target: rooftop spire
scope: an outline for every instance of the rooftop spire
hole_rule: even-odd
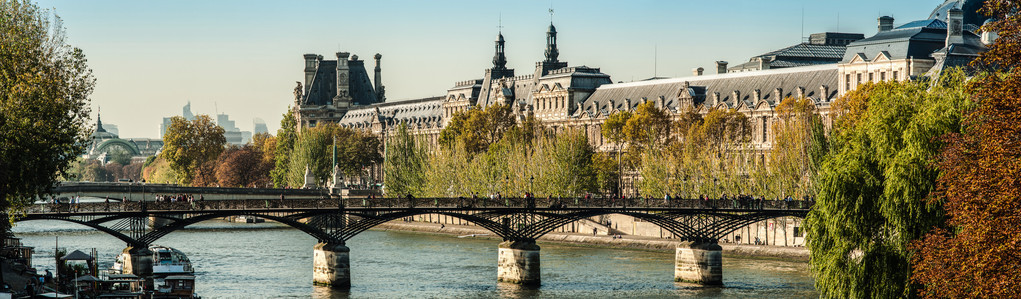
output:
[[[556,43],[557,37],[557,32],[552,20],[554,15],[554,11],[551,7],[549,10],[551,20],[550,25],[547,32],[547,44],[545,52],[546,62],[550,62],[553,63],[558,62],[559,51],[558,51]]]
[[[96,127],[97,125],[95,132],[99,133],[100,132],[108,132],[103,128],[100,115],[101,113],[101,108],[98,108],[97,111],[97,122]]]
[[[507,61],[504,50],[504,46],[505,42],[504,38],[502,34],[502,15],[501,13],[499,29],[500,29],[497,39],[495,43],[495,54],[493,60],[493,70],[505,70]]]

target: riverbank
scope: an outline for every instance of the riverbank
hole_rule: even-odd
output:
[[[669,252],[674,252],[677,240],[625,235],[615,239],[611,236],[552,232],[541,237],[536,241],[576,246],[588,246]],[[461,225],[431,223],[427,222],[404,222],[394,221],[375,226],[374,230],[388,231],[389,230],[466,237],[481,238],[497,240],[501,238],[481,227]],[[774,259],[792,261],[809,261],[809,250],[804,247],[794,247],[734,244],[722,243],[723,255],[729,257],[767,259]]]

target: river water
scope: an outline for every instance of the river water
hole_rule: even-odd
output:
[[[188,255],[196,270],[197,293],[205,298],[466,298],[490,297],[524,298],[536,297],[587,298],[624,297],[631,298],[686,297],[719,298],[757,297],[768,298],[800,298],[817,297],[807,263],[763,260],[724,258],[724,287],[704,287],[673,282],[673,253],[566,246],[541,242],[542,287],[529,289],[497,282],[497,240],[491,240],[387,231],[366,231],[350,240],[352,288],[346,293],[312,285],[312,249],[317,240],[299,231],[277,223],[247,224],[213,220],[193,225],[165,236],[155,243],[179,249]],[[19,224],[13,229],[26,245],[36,247],[33,262],[40,273],[54,267],[53,254],[55,241],[63,248],[88,252],[95,247],[100,255],[99,268],[109,268],[125,245],[121,240],[83,226],[59,221],[32,221]]]

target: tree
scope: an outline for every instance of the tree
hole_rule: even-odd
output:
[[[407,194],[421,195],[425,186],[425,165],[428,153],[425,141],[414,137],[410,134],[406,123],[401,123],[397,129],[396,135],[389,138],[386,145],[384,161],[384,185],[388,196],[397,197]]]
[[[440,144],[447,147],[457,144],[464,146],[472,153],[479,153],[487,151],[489,146],[502,139],[504,134],[517,124],[510,106],[497,103],[489,106],[484,109],[475,108],[455,113],[452,117],[450,123],[440,132]]]
[[[819,173],[818,200],[804,223],[812,240],[808,244],[811,251],[811,268],[816,277],[816,287],[824,297],[879,298],[912,297],[919,286],[910,285],[911,268],[909,262],[912,252],[908,245],[941,222],[942,208],[925,201],[934,187],[940,171],[929,162],[936,158],[944,144],[938,137],[947,133],[959,131],[961,114],[970,104],[963,87],[965,76],[960,70],[946,72],[934,85],[924,80],[905,82],[886,82],[865,85],[838,100],[832,112],[838,117],[830,136],[831,154],[823,160]]]
[[[816,112],[815,103],[809,98],[785,98],[775,107],[776,119],[772,124],[772,148],[769,154],[770,160],[767,166],[772,178],[771,182],[780,190],[774,195],[780,197],[789,196],[796,198],[804,196],[815,196],[815,189],[818,170],[820,164],[827,151],[827,144],[821,116]]]
[[[995,20],[981,29],[998,32],[999,38],[972,64],[984,72],[969,82],[968,88],[977,102],[977,107],[964,115],[964,128],[960,134],[951,134],[945,140],[949,143],[937,162],[943,173],[939,179],[936,195],[930,198],[930,204],[942,204],[949,216],[945,226],[934,230],[921,241],[915,243],[912,248],[919,251],[911,262],[915,272],[912,280],[923,285],[922,294],[931,297],[964,298],[1021,298],[1021,237],[1021,191],[1021,181],[1017,180],[1021,168],[1021,108],[1018,104],[1018,96],[1021,92],[1021,20],[1017,1],[988,0],[983,10]]]
[[[217,160],[215,169],[214,169],[216,181],[221,187],[263,187],[270,182],[269,173],[272,166],[271,162],[264,159],[263,153],[255,145],[250,144],[240,147],[231,147],[224,151]]]
[[[274,162],[274,167],[271,172],[271,176],[273,183],[276,188],[282,188],[288,185],[288,180],[287,175],[290,168],[290,160],[297,137],[297,121],[288,106],[288,112],[283,114],[283,117],[275,139]]]
[[[89,98],[95,82],[82,51],[67,44],[64,39],[64,29],[59,18],[27,1],[0,1],[0,86],[0,209],[18,210],[31,203],[34,197],[45,195],[56,182],[57,177],[65,175],[72,162],[83,152],[89,141]]]
[[[316,178],[316,184],[322,186],[332,174],[333,152],[334,137],[336,141],[336,160],[338,168],[347,176],[361,176],[365,167],[383,161],[380,152],[380,142],[378,138],[370,133],[337,126],[333,124],[326,124],[303,130],[296,140],[291,153],[289,171],[287,177],[289,186],[295,187],[303,185],[305,170],[307,166]]]
[[[223,128],[215,124],[208,115],[198,115],[194,120],[189,121],[179,115],[172,118],[164,136],[164,145],[160,156],[168,161],[171,168],[178,173],[179,183],[189,185],[196,174],[195,169],[203,167],[201,174],[209,175],[212,170],[206,162],[214,161],[224,149],[226,142]],[[204,183],[209,184],[208,176]]]

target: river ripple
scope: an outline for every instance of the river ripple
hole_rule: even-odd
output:
[[[543,286],[535,290],[496,282],[497,241],[386,231],[367,231],[350,240],[352,287],[348,293],[312,286],[312,249],[315,239],[294,229],[275,223],[252,224],[206,221],[172,233],[159,240],[157,244],[174,247],[186,253],[196,268],[198,293],[205,298],[441,298],[487,297],[525,298],[532,297],[587,298],[623,297],[632,298],[691,297],[710,298],[741,298],[745,297],[784,298],[817,297],[806,262],[794,262],[724,258],[724,287],[704,287],[673,282],[673,253],[566,246],[540,242]],[[41,271],[54,268],[53,251],[55,239],[59,239],[60,247],[85,251],[95,247],[99,252],[101,268],[109,267],[125,245],[122,241],[83,226],[58,221],[33,221],[18,224],[14,230],[26,245],[36,247],[33,264]]]

